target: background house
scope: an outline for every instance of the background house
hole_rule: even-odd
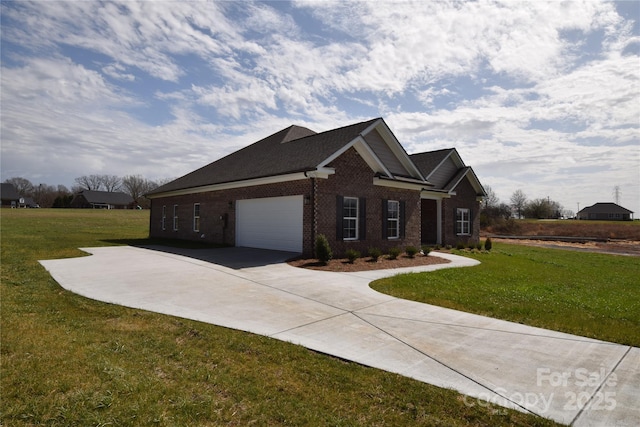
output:
[[[135,202],[131,196],[125,193],[119,192],[94,191],[84,190],[74,196],[70,204],[72,208],[112,209],[131,209],[135,207]]]
[[[612,202],[607,203],[597,203],[591,206],[584,208],[577,213],[577,219],[586,220],[607,220],[618,221],[633,220],[633,212]]]
[[[420,246],[422,239],[423,216],[422,199],[439,200],[441,211],[434,226],[442,243],[452,235],[464,241],[478,241],[478,233],[475,219],[478,194],[484,194],[474,175],[453,153],[449,157],[461,164],[446,183],[436,185],[430,182],[412,160],[383,120],[379,118],[320,133],[296,125],[287,128],[158,188],[146,195],[151,201],[150,236],[204,241],[233,245],[283,250],[312,255],[315,236],[325,234],[336,256],[354,248],[366,255],[369,248],[375,247],[384,251],[392,247]],[[465,207],[461,211],[442,200],[455,198]]]
[[[0,190],[1,206],[4,207],[14,207],[12,208],[18,207],[19,203],[20,197],[13,184],[7,183],[0,183]]]

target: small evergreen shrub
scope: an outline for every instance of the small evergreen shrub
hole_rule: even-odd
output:
[[[361,254],[359,251],[352,249],[348,249],[345,254],[347,258],[349,263],[352,264],[354,263],[356,259],[360,258]]]
[[[457,250],[461,250],[465,249],[466,245],[462,242],[457,242],[456,246],[455,247]]]
[[[476,243],[475,248],[480,251],[481,249],[482,251],[482,244],[483,243],[480,242]]]
[[[377,248],[370,248],[368,251],[369,256],[371,257],[372,261],[377,262],[379,258],[382,254],[381,250]]]
[[[391,260],[395,260],[399,256],[401,252],[400,249],[396,248],[397,247],[393,247],[389,249],[388,254],[388,258]]]
[[[319,234],[316,238],[315,244],[315,248],[316,256],[321,263],[325,265],[331,260],[333,256],[332,251],[328,242],[327,238],[323,234]]]
[[[492,246],[492,242],[490,237],[488,237],[485,241],[484,245],[484,249],[487,251],[491,251]]]
[[[431,252],[431,248],[429,246],[425,245],[422,246],[422,251],[423,255],[427,255]]]
[[[418,253],[418,249],[416,247],[412,246],[407,246],[409,247],[406,247],[405,251],[407,254],[409,258],[414,258],[417,253]]]

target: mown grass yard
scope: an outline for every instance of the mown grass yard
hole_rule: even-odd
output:
[[[1,210],[1,249],[0,424],[6,426],[107,426],[305,425],[366,426],[435,425],[533,426],[554,425],[551,421],[502,408],[466,405],[460,394],[396,375],[336,359],[293,345],[264,337],[173,317],[93,301],[63,290],[38,263],[39,259],[84,256],[77,248],[146,240],[149,218],[148,211],[41,210]]]
[[[491,252],[452,251],[479,260],[481,265],[467,269],[440,270],[436,272],[398,276],[377,281],[370,285],[376,290],[399,297],[573,334],[640,347],[640,258],[631,256],[611,255],[495,243]]]

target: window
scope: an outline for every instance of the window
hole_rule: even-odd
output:
[[[388,200],[387,203],[387,238],[392,239],[399,238],[400,234],[400,204],[398,201]]]
[[[163,231],[166,230],[166,205],[163,205],[162,208],[161,227]]]
[[[197,232],[200,231],[200,206],[199,202],[194,204],[193,217],[193,231]]]
[[[173,230],[176,231],[178,230],[178,205],[173,205]]]
[[[342,215],[343,219],[343,231],[342,235],[344,240],[358,240],[358,198],[350,197],[344,197],[343,202],[343,211]]]
[[[456,234],[461,235],[470,235],[470,209],[459,208],[457,209],[456,228]]]

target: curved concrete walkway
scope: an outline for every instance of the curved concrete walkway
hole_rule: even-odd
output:
[[[177,250],[165,248],[106,247],[82,249],[93,256],[70,259],[40,261],[63,288],[92,299],[191,319],[268,336],[373,367],[393,372],[445,388],[452,388],[466,395],[465,404],[482,406],[487,401],[574,425],[639,425],[640,419],[640,349],[522,325],[396,298],[378,293],[367,286],[372,280],[404,272],[473,266],[478,261],[447,254],[437,253],[452,263],[412,268],[351,273],[320,272],[292,267],[283,262],[292,254],[280,252],[241,248],[202,250]]]

